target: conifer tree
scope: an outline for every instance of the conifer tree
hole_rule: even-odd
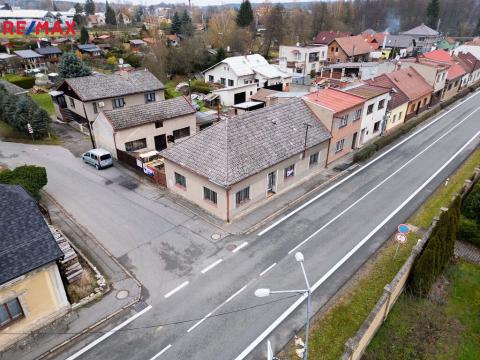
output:
[[[247,27],[251,25],[254,19],[254,17],[253,12],[251,4],[249,0],[243,0],[241,4],[238,13],[237,12],[236,22],[239,27]]]

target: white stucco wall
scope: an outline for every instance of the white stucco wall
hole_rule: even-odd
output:
[[[361,123],[360,130],[360,135],[358,139],[358,146],[360,146],[381,134],[382,126],[386,112],[388,100],[390,99],[389,93],[387,93],[366,101],[363,108],[362,113]],[[368,107],[373,104],[373,112],[368,115],[367,112]],[[374,131],[374,126],[376,122],[380,122],[380,125],[377,131]],[[384,100],[384,106],[382,109],[378,109],[379,102]]]

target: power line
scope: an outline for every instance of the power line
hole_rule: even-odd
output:
[[[204,319],[207,319],[223,316],[250,310],[268,305],[292,298],[297,296],[300,294],[293,294],[267,302],[260,304],[242,308],[237,309],[226,312],[221,313],[213,314]],[[165,323],[161,324],[154,324],[152,325],[135,327],[119,329],[115,332],[122,332],[142,330],[146,330],[159,327],[178,325],[201,320],[205,317],[200,318],[196,318]],[[42,332],[36,333],[36,336],[41,335],[58,335],[97,334],[103,334],[108,332],[112,330],[103,330],[105,331],[69,332]],[[27,335],[32,332],[8,332],[0,331],[0,335]]]

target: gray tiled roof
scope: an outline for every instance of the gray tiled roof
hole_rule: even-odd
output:
[[[4,87],[7,92],[13,95],[19,95],[28,93],[28,91],[14,84],[4,80],[0,80],[0,85]]]
[[[57,260],[63,256],[63,254],[52,235],[40,212],[37,207],[35,200],[29,196],[25,190],[19,185],[8,185],[0,184],[0,207],[2,214],[0,217],[0,285],[44,265]]]
[[[386,35],[386,39],[385,43],[385,47],[408,48],[413,45],[412,44],[412,37],[408,35]]]
[[[41,55],[32,50],[16,50],[18,51],[14,51],[14,53],[22,58],[26,59],[35,58],[39,58],[44,56],[42,55]]]
[[[75,78],[65,79],[65,81],[75,93],[79,96],[82,101],[93,101],[93,100],[110,98],[139,93],[164,89],[164,84],[148,71],[142,70],[133,71],[108,75],[97,75]]]
[[[34,51],[41,55],[49,55],[62,54],[62,52],[58,47],[50,46],[49,47],[39,48],[35,49]]]
[[[289,101],[269,107],[245,113],[236,117],[222,121],[163,151],[162,155],[167,159],[198,174],[207,178],[212,182],[223,187],[227,187],[297,154],[301,153],[304,149],[305,133],[305,122],[312,125],[308,132],[307,148],[317,145],[329,139],[332,136],[301,99],[296,98]]]
[[[169,119],[176,117],[195,113],[195,109],[191,105],[185,97],[178,97],[172,99],[153,102],[150,103],[106,111],[104,113],[111,123],[114,129],[118,130],[141,125]]]

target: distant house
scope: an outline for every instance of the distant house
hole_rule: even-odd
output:
[[[399,54],[401,58],[408,56],[412,54],[414,49],[413,40],[411,36],[407,35],[395,35],[387,34],[384,39],[384,43],[386,48],[390,48],[394,52]]]
[[[316,174],[325,167],[330,136],[328,131],[301,99],[293,99],[288,102],[245,113],[236,117],[222,121],[208,127],[197,134],[163,151],[167,186],[169,190],[189,200],[220,219],[230,221],[273,196],[294,187],[307,178]]]
[[[400,35],[406,35],[411,37],[415,50],[421,53],[431,51],[436,45],[443,37],[439,32],[433,29],[422,23],[422,24],[416,27],[406,31],[400,32]]]
[[[6,185],[0,184],[0,206],[2,213],[0,217],[0,270],[0,352],[28,334],[44,326],[65,314],[70,307],[56,262],[64,256],[38,208],[35,200],[19,185]]]
[[[46,65],[45,62],[45,57],[42,55],[32,50],[18,50],[14,51],[15,56],[16,55],[21,59],[23,66],[26,71],[36,69],[44,69]]]
[[[360,62],[364,62],[369,60],[370,54],[374,49],[369,45],[361,35],[356,36],[336,37],[329,45],[328,50],[327,61],[331,63]]]
[[[359,96],[347,93],[343,91],[331,88],[327,88],[310,94],[304,97],[305,102],[330,132],[332,137],[330,141],[327,158],[327,165],[338,159],[348,154],[357,147],[361,126],[362,111],[365,99]]]
[[[131,51],[136,52],[141,52],[143,49],[147,44],[146,42],[140,39],[134,39],[129,41]]]
[[[83,124],[94,121],[101,111],[110,110],[164,100],[164,85],[152,74],[145,70],[138,70],[136,71],[124,72],[108,75],[95,75],[77,78],[65,79],[59,86],[56,91],[51,93],[57,118],[65,121],[69,121],[73,120]]]
[[[178,140],[196,133],[196,123],[195,110],[185,97],[178,97],[172,99],[153,102],[112,110],[102,111],[92,125],[97,146],[110,151],[116,158],[117,150],[132,152],[136,151],[163,150],[172,145]]]
[[[475,83],[480,80],[480,61],[473,54],[469,53],[463,53],[461,52],[457,54],[456,59],[460,65],[461,65],[468,75],[467,85],[469,86]]]
[[[13,54],[5,53],[0,53],[0,71],[8,71],[6,72],[13,71],[16,67],[17,69],[20,65],[21,60],[20,59],[17,55]]]
[[[451,37],[446,37],[438,42],[436,47],[438,48],[436,49],[441,49],[449,52],[459,45],[461,43],[460,42]]]
[[[93,44],[85,44],[83,45],[79,44],[78,43],[77,48],[81,53],[91,55],[89,56],[96,57],[101,56],[102,51],[97,45]]]
[[[384,73],[393,71],[397,68],[395,62],[391,61],[372,61],[370,62],[353,62],[330,64],[327,69],[323,68],[320,73],[320,77],[348,80],[351,79],[367,80]]]
[[[325,45],[301,45],[289,46],[281,45],[279,49],[279,67],[282,71],[293,74],[305,76],[310,74],[310,71],[319,72],[321,67],[327,59],[327,53],[328,47]]]
[[[383,87],[378,87],[366,84],[360,84],[342,89],[347,93],[359,96],[365,99],[362,111],[360,130],[360,135],[358,139],[357,147],[361,147],[365,143],[381,135],[384,131],[386,127],[386,116],[387,106],[390,99],[390,90]]]
[[[330,30],[331,31],[320,31],[316,36],[314,40],[314,44],[323,45],[328,45],[336,38],[351,36],[353,34],[346,32],[342,32]]]
[[[58,62],[62,52],[58,47],[51,46],[47,47],[43,47],[33,50],[37,53],[45,57],[46,62],[50,64],[54,64]]]

